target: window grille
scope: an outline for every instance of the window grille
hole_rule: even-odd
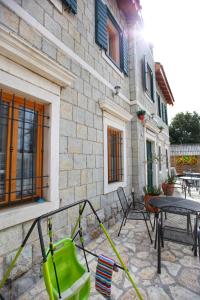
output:
[[[26,202],[34,201],[44,196],[44,189],[48,188],[48,175],[44,175],[43,165],[44,147],[44,136],[49,127],[48,124],[49,117],[45,114],[44,107],[45,106],[37,102],[32,102],[14,95],[9,94],[1,90],[0,93],[0,208],[2,207],[14,205]]]
[[[123,175],[123,162],[122,158],[123,138],[123,134],[120,130],[114,129],[109,127],[108,130],[108,183],[110,183],[122,181]]]

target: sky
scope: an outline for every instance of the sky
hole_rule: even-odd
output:
[[[179,112],[183,112],[187,111],[191,112],[195,111],[200,114],[200,95],[199,91],[200,85],[200,0],[141,0],[142,10],[142,14],[145,26],[144,34],[146,39],[154,44],[154,59],[162,64],[164,68],[170,86],[175,100],[174,107],[168,106],[169,121]]]

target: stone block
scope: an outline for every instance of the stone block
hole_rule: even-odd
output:
[[[97,129],[102,130],[103,126],[103,122],[102,117],[95,115],[94,118],[94,127]]]
[[[86,161],[87,163],[87,168],[93,168],[91,169],[95,168],[95,156],[93,155],[87,155]]]
[[[68,138],[64,136],[60,136],[59,145],[59,153],[62,154],[67,154],[68,152]]]
[[[1,23],[8,27],[12,30],[16,32],[18,32],[19,22],[19,17],[18,17],[10,10],[1,4],[0,5],[0,23]]]
[[[88,97],[91,97],[92,93],[92,90],[90,84],[88,82],[84,81],[84,95]]]
[[[53,17],[55,21],[59,24],[60,24],[60,26],[68,32],[69,28],[69,22],[68,18],[65,17],[64,14],[60,13],[57,9],[54,9],[53,13]]]
[[[75,198],[75,194],[74,187],[69,187],[71,188],[65,188],[67,189],[60,190],[59,194],[61,205],[62,206],[66,205],[70,205],[70,204],[74,203]]]
[[[14,279],[17,278],[28,271],[31,268],[32,264],[32,245],[26,245],[17,261],[15,266],[10,275],[10,279]],[[16,253],[16,251],[14,251],[6,256],[4,260],[4,273],[10,265]]]
[[[72,120],[72,104],[66,102],[61,100],[60,111],[61,118],[69,120]]]
[[[81,185],[91,183],[93,179],[93,170],[91,169],[83,169],[85,170],[81,170]]]
[[[21,245],[22,241],[22,225],[18,225],[11,227],[4,230],[0,231],[0,256],[4,256],[3,255],[8,253],[8,251],[11,252],[18,248]]]
[[[60,52],[58,48],[57,50],[57,59],[58,63],[59,63],[65,67],[69,70],[71,67],[71,59],[65,55],[61,50]]]
[[[34,46],[38,48],[39,49],[41,49],[42,45],[42,37],[26,23],[21,19],[20,21],[19,28],[19,32],[20,36],[21,36],[30,43]]]
[[[77,124],[77,137],[83,139],[87,139],[87,127],[85,125]]]
[[[73,171],[69,171],[68,174],[68,186],[70,187],[80,185],[80,170],[71,170]]]
[[[93,142],[86,140],[87,141],[83,141],[83,154],[92,154],[93,148]]]
[[[101,155],[96,155],[96,168],[103,168],[103,156]]]
[[[86,185],[81,185],[83,186],[76,186],[75,189],[75,200],[77,201],[82,200],[86,198]]]
[[[79,77],[78,79],[77,77],[74,83],[74,90],[75,88],[78,92],[79,93],[85,97],[83,94],[83,79],[82,79]],[[82,107],[79,102],[78,106],[81,107]],[[84,106],[83,108],[85,108]]]
[[[83,124],[85,123],[85,110],[84,110],[81,108],[77,107],[73,107],[73,120],[78,123]]]
[[[88,184],[87,187],[87,198],[90,198],[95,197],[97,193],[96,192],[96,183],[90,183],[92,184]]]
[[[75,48],[75,42],[74,37],[69,34],[68,31],[63,28],[62,27],[61,38],[62,40],[64,44],[65,44],[72,50],[76,49]]]
[[[103,182],[97,182],[97,195],[102,195],[103,193]]]
[[[60,171],[65,171],[74,169],[73,168],[73,155],[71,154],[61,154],[59,158]]]
[[[49,0],[45,0],[39,1],[41,0],[36,0],[36,2],[45,10],[43,11],[47,12],[51,17],[53,13],[53,7],[51,3],[52,2],[47,1]]]
[[[93,127],[94,125],[94,119],[93,114],[87,111],[86,110],[85,117],[85,124],[90,127]]]
[[[80,154],[74,154],[74,169],[85,169],[86,167],[86,155]]]
[[[93,172],[93,180],[94,182],[103,181],[103,168],[98,168],[100,169],[94,169]]]
[[[74,154],[79,154],[83,152],[82,149],[83,151],[83,141],[80,139],[73,138],[69,138],[68,141],[68,152]]]
[[[23,0],[22,3],[22,7],[32,16],[43,25],[45,23],[43,22],[44,16],[44,11],[42,7],[41,9],[41,6],[37,4],[34,0]]]
[[[72,62],[71,66],[71,70],[76,76],[80,77],[80,71],[81,73],[80,64],[73,61]]]
[[[78,106],[86,110],[87,110],[87,97],[82,94],[83,93],[78,93]],[[87,116],[86,119],[87,121]]]
[[[86,70],[82,68],[81,71],[81,76],[84,80],[85,81],[89,83],[90,81],[90,73]]]
[[[102,143],[103,143],[103,131],[101,130],[97,130],[97,142]]]
[[[59,189],[62,189],[60,190],[67,188],[68,182],[68,172],[66,171],[62,171],[61,173],[60,171],[59,178]]]
[[[96,141],[96,129],[94,128],[88,128],[88,140],[92,141]]]
[[[55,36],[60,39],[61,39],[61,29],[60,25],[56,22],[55,21],[55,20],[46,13],[45,14],[44,23],[46,28]]]
[[[103,144],[101,143],[93,143],[93,154],[98,155],[103,155]]]
[[[88,99],[88,111],[94,113],[95,113],[95,103],[93,99]]]
[[[56,51],[57,51],[55,46],[44,38],[43,37],[42,44],[42,50],[51,58],[55,60],[56,60]]]
[[[61,91],[61,99],[68,102],[69,103],[74,104],[72,105],[77,105],[78,101],[77,102],[78,97],[78,93],[75,89],[71,88],[67,87],[69,88],[62,88]]]

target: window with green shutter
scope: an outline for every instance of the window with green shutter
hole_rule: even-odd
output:
[[[103,49],[104,49],[106,54],[113,63],[123,72],[128,76],[128,40],[125,34],[122,30],[117,22],[106,5],[100,0],[96,0],[95,5],[95,17],[96,21],[95,26],[95,39],[97,44]]]
[[[158,112],[158,116],[161,117],[161,105],[160,96],[157,92],[157,106]]]
[[[77,0],[63,0],[64,6],[68,9],[74,14],[77,14]]]
[[[146,57],[145,55],[142,64],[143,68],[142,66],[143,83],[144,90],[153,102],[154,102],[154,76],[151,68],[146,59]]]

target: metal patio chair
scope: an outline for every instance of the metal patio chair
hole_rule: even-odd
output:
[[[122,207],[123,217],[118,234],[119,237],[123,224],[125,227],[127,219],[128,220],[143,220],[145,223],[147,230],[151,243],[153,242],[151,236],[147,221],[151,221],[149,212],[145,211],[145,205],[140,202],[132,201],[129,203],[126,196],[123,188],[121,187],[120,186],[117,190],[118,198],[119,196],[120,203]]]

